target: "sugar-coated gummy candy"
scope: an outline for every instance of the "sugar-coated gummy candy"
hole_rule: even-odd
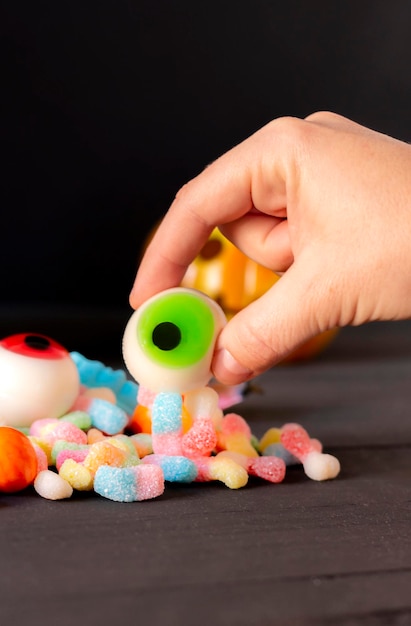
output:
[[[282,429],[272,427],[266,431],[262,438],[258,442],[256,447],[263,456],[277,456],[283,459],[287,466],[301,463],[301,460],[284,447],[283,443],[281,441]],[[320,452],[322,451],[322,443],[316,439],[310,439],[307,432],[303,437],[307,449],[315,449]],[[293,439],[291,433],[288,429],[289,445],[292,444]],[[286,424],[283,428],[285,433],[287,430]],[[287,438],[287,434],[283,435]]]
[[[56,468],[59,472],[63,464],[67,459],[71,459],[77,463],[83,463],[88,453],[87,445],[83,447],[71,448],[64,448],[60,450],[57,454],[55,464]]]
[[[182,451],[185,456],[192,458],[200,456],[209,456],[215,448],[217,443],[217,435],[211,418],[207,417],[198,417],[191,428],[182,438]]]
[[[63,439],[59,439],[54,443],[52,447],[49,455],[50,459],[50,465],[56,465],[57,458],[60,452],[64,450],[79,450],[81,449],[87,451],[89,446],[86,444],[80,444],[73,442],[67,441]]]
[[[73,424],[82,430],[87,431],[91,428],[92,424],[91,418],[89,414],[84,411],[77,410],[67,414],[60,419],[64,422],[69,422]]]
[[[287,466],[300,464],[301,462],[297,457],[287,450],[284,447],[280,442],[268,444],[264,449],[262,453],[263,456],[275,456],[283,459],[284,462]]]
[[[64,479],[75,489],[79,491],[89,491],[93,489],[94,475],[83,463],[77,463],[73,458],[69,458],[64,461],[59,470],[59,475]]]
[[[124,464],[126,457],[126,452],[118,447],[113,445],[109,441],[106,440],[98,442],[90,446],[88,454],[84,461],[84,465],[93,475],[101,465],[106,465],[120,467]]]
[[[222,451],[216,457],[220,459],[228,458],[240,465],[246,470],[248,474],[265,480],[274,483],[280,483],[284,479],[286,468],[284,461],[280,458],[276,457],[261,456],[255,457],[248,457],[240,453],[229,451]]]
[[[101,399],[94,399],[89,409],[89,413],[92,420],[92,425],[107,434],[116,434],[122,432],[128,423],[128,417],[124,410],[119,407]]]
[[[89,445],[108,438],[110,436],[103,433],[98,429],[93,427],[88,430],[87,435],[87,441]]]
[[[128,436],[124,435],[117,435],[110,438],[109,443],[114,446],[125,452],[125,457],[123,463],[123,467],[135,466],[140,463],[140,459],[137,453],[136,449],[133,444],[130,440]]]
[[[132,442],[140,459],[144,457],[149,454],[153,454],[152,439],[151,434],[145,433],[138,433],[130,436],[129,438]]]
[[[258,449],[260,453],[264,453],[265,449],[269,446],[273,444],[278,444],[281,440],[281,428],[270,427],[264,434],[261,438],[258,443]]]
[[[44,498],[52,500],[58,500],[70,498],[73,492],[72,486],[60,475],[48,469],[39,472],[34,481],[34,488],[37,493]]]
[[[127,430],[135,434],[142,433],[151,434],[152,430],[152,408],[149,408],[143,405],[137,405],[127,426]],[[182,433],[187,432],[192,425],[193,421],[185,405],[183,403],[181,411],[181,423]]]
[[[333,479],[340,473],[340,464],[337,458],[329,454],[325,454],[314,450],[306,456],[303,464],[306,475],[313,480],[321,481]]]
[[[161,468],[154,465],[144,465],[142,464],[134,469],[136,475],[137,497],[138,501],[156,498],[164,493],[164,476]]]
[[[216,429],[220,427],[223,416],[222,410],[219,406],[219,400],[217,392],[212,387],[203,387],[203,388],[191,391],[184,394],[184,404],[193,421],[197,420],[199,418],[206,418],[210,419]]]
[[[60,440],[81,445],[87,443],[87,436],[85,432],[74,424],[70,422],[65,422],[58,419],[58,423],[46,426],[41,435],[43,441],[51,446],[56,442]]]
[[[76,365],[79,373],[80,383],[89,387],[109,387],[116,392],[120,389],[126,380],[126,375],[124,371],[120,370],[115,370],[103,364],[102,362],[88,359],[76,351],[70,353],[71,357]]]
[[[249,474],[273,483],[281,483],[285,477],[286,467],[284,460],[278,457],[272,456],[262,456],[250,459],[247,468]]]
[[[96,493],[108,499],[120,502],[132,502],[137,500],[137,491],[136,487],[135,474],[133,470],[129,468],[117,468],[106,466],[101,466],[97,471],[94,482],[94,489]]]
[[[140,501],[157,497],[163,493],[164,489],[164,478],[163,473],[160,467],[156,465],[142,465],[136,467],[122,468],[103,466],[98,469],[95,476],[94,485],[94,491],[104,497],[119,502],[127,502]]]
[[[239,415],[235,413],[229,413],[222,420],[220,428],[217,432],[218,440],[218,449],[223,450],[228,450],[238,452],[247,456],[254,457],[258,456],[258,453],[252,444],[251,439],[251,431],[249,426],[245,420]]]
[[[114,370],[98,361],[89,360],[78,352],[72,352],[71,356],[78,369],[81,384],[90,387],[108,387],[115,393],[118,406],[129,415],[132,413],[136,405],[136,401],[138,390],[138,385],[133,381],[128,381],[124,370]]]
[[[250,442],[255,451],[259,452],[259,441],[257,437],[257,436],[252,433],[251,435]]]
[[[154,453],[175,456],[182,456],[181,438],[182,434],[182,396],[178,393],[165,392],[157,394],[152,407],[152,443]]]
[[[29,434],[35,437],[42,437],[43,433],[47,432],[51,428],[59,423],[59,418],[43,418],[33,421],[29,428]]]
[[[196,459],[197,469],[198,473],[195,481],[199,482],[220,481],[228,487],[232,489],[240,488],[246,485],[248,481],[248,474],[246,468],[246,462],[242,465],[242,460],[246,461],[244,455],[240,455],[241,459],[240,463],[236,458],[231,458],[231,453],[222,452],[213,457],[200,457]]]
[[[192,483],[197,477],[198,473],[197,467],[194,461],[184,456],[172,456],[157,454],[153,454],[144,457],[141,461],[145,464],[153,464],[161,467],[163,472],[165,481],[170,482]]]
[[[317,440],[311,440],[308,434],[303,427],[298,424],[290,423],[283,426],[281,432],[281,442],[285,448],[297,457],[302,462],[306,475],[313,480],[323,481],[335,478],[340,473],[340,463],[334,456],[320,452]]]
[[[216,480],[221,482],[231,489],[237,489],[245,486],[248,481],[248,474],[247,470],[235,461],[229,458],[222,458],[218,455],[215,457],[210,457],[204,460],[206,461],[205,465],[201,460],[202,477],[201,480]]]
[[[281,430],[280,440],[284,447],[298,458],[302,463],[307,454],[312,451],[312,444],[309,436],[306,430],[298,424],[288,423],[283,426]]]
[[[127,380],[123,385],[121,389],[117,393],[117,402],[118,406],[124,410],[128,415],[131,415],[136,405],[137,401],[138,386],[135,382]]]
[[[92,426],[107,434],[112,435],[122,432],[128,423],[129,419],[126,413],[118,406],[104,400],[97,398],[93,398],[89,403],[84,406],[84,410],[90,415]]]
[[[41,446],[37,443],[33,437],[28,436],[34,449],[37,459],[37,473],[48,468],[48,458],[46,453]]]
[[[166,433],[181,433],[182,396],[178,393],[159,393],[155,398],[152,409],[152,434],[154,435]]]
[[[157,393],[148,388],[140,385],[138,391],[137,397],[138,405],[140,405],[151,409]]]
[[[81,394],[83,398],[87,398],[91,399],[96,398],[104,400],[112,404],[116,404],[116,396],[112,389],[105,387],[98,387],[96,388],[87,388],[83,389],[82,394]]]

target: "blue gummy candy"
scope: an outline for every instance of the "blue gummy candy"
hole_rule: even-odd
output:
[[[132,502],[137,500],[137,496],[136,475],[132,468],[120,468],[109,466],[100,466],[97,470],[94,480],[94,491],[100,495],[111,500],[119,502]]]
[[[112,435],[122,432],[129,422],[127,414],[119,407],[105,400],[97,398],[94,398],[88,408],[87,411],[91,418],[92,426],[102,431],[107,434]]]
[[[177,432],[181,429],[182,421],[182,398],[180,394],[176,393],[158,393],[155,398],[152,409],[152,434],[161,434]]]
[[[102,370],[105,366],[101,362],[88,359],[79,353],[77,352],[71,352],[70,355],[72,359],[76,365],[79,375],[81,384],[94,387],[99,386],[98,381],[99,375]]]
[[[163,456],[160,461],[160,466],[163,471],[165,481],[172,482],[191,483],[196,479],[198,472],[197,468],[194,462],[186,457],[182,456]]]
[[[281,443],[271,443],[264,449],[263,456],[273,456],[281,458],[284,462],[286,466],[291,465],[301,464],[301,462],[292,454],[287,450],[284,447]]]
[[[137,400],[138,386],[135,382],[127,380],[117,394],[117,402],[118,406],[124,410],[127,414],[131,415],[134,411],[137,404]]]
[[[88,359],[77,352],[71,352],[70,355],[76,366],[78,371],[81,384],[90,387],[109,387],[116,395],[118,405],[128,414],[132,414],[137,403],[138,384],[128,380],[123,370],[115,370],[98,361]]]

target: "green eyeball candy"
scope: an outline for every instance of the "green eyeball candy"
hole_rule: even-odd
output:
[[[139,343],[147,356],[165,367],[182,368],[192,365],[202,359],[207,352],[214,336],[215,320],[210,308],[203,299],[191,293],[167,293],[162,297],[157,299],[147,306],[140,316],[138,326],[136,330]]]
[[[140,384],[156,392],[167,391],[183,392],[206,385],[211,376],[210,365],[216,338],[226,320],[222,309],[212,300],[200,292],[191,289],[175,288],[163,292],[150,299],[132,315],[126,328],[123,340],[123,354],[127,368]]]

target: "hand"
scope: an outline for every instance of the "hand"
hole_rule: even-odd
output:
[[[411,146],[331,113],[317,113],[305,119],[281,118],[273,121],[217,160],[181,189],[156,233],[141,263],[130,298],[133,307],[137,307],[147,298],[162,290],[179,284],[188,266],[203,246],[215,226],[251,259],[284,275],[265,295],[237,314],[219,335],[213,363],[214,376],[226,384],[233,384],[253,377],[279,361],[299,345],[322,331],[338,326],[357,325],[374,320],[391,320],[411,317]]]

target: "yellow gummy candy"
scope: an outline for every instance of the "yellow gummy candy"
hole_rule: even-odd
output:
[[[52,446],[40,438],[35,436],[29,435],[29,439],[38,445],[45,453],[47,457],[48,466],[52,464],[51,454],[52,450]]]
[[[98,468],[102,465],[107,465],[115,467],[122,467],[126,459],[127,454],[124,450],[117,447],[105,440],[96,443],[90,446],[90,450],[84,461],[84,466],[93,474],[95,474]]]
[[[279,443],[281,438],[281,430],[275,427],[268,429],[259,442],[259,449],[262,454],[268,446],[272,444]]]
[[[141,462],[136,450],[132,442],[128,436],[124,435],[117,435],[111,438],[107,441],[115,447],[121,450],[125,453],[125,457],[123,463],[123,467],[132,467],[137,465]]]
[[[258,453],[252,445],[249,439],[242,433],[232,433],[234,434],[227,435],[224,439],[224,448],[229,451],[235,452],[252,458],[259,456]]]
[[[209,475],[211,480],[218,480],[224,483],[228,487],[232,489],[237,489],[246,485],[248,481],[248,474],[245,468],[238,464],[230,458],[219,458],[217,457],[213,458],[209,470]]]
[[[69,458],[64,461],[59,471],[59,475],[64,479],[75,489],[79,491],[90,491],[93,487],[93,476],[89,470],[84,465]]]

